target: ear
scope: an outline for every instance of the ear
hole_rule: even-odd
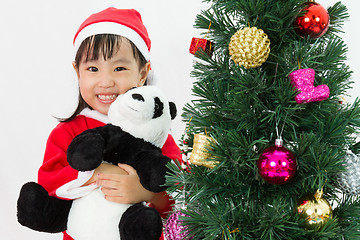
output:
[[[150,62],[147,62],[144,67],[140,70],[140,79],[138,83],[137,87],[143,86],[145,83],[147,79],[148,74],[150,70],[151,66]]]
[[[73,60],[72,65],[77,75],[77,76],[79,80],[80,75],[79,77],[79,72],[78,65],[77,67],[75,60],[74,62]]]
[[[169,106],[170,110],[171,120],[175,119],[175,118],[177,114],[177,110],[176,106],[174,102],[169,102]]]

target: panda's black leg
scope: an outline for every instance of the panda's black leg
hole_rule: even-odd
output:
[[[68,215],[73,201],[62,200],[54,197],[49,196],[47,191],[40,185],[34,182],[30,182],[23,185],[21,189],[17,204],[17,212],[18,222],[23,225],[34,230],[44,232],[54,233],[61,232],[66,230],[67,222]]]
[[[162,231],[162,221],[159,213],[155,209],[148,207],[144,206],[141,202],[130,207],[123,215],[120,221],[119,227],[121,239],[124,240],[157,240],[160,238]]]

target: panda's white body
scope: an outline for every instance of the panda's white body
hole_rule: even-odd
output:
[[[67,234],[77,240],[120,240],[119,227],[119,219],[121,219],[122,215],[131,205],[129,204],[120,204],[108,201],[104,197],[104,195],[99,188],[98,188],[87,195],[77,199],[73,200],[72,206],[69,214]]]
[[[140,138],[156,146],[161,148],[167,139],[170,127],[172,117],[170,111],[169,103],[158,88],[149,86],[145,86],[139,88],[131,89],[127,93],[120,95],[114,103],[110,107],[108,115],[111,124],[118,126],[126,132],[137,138]],[[72,206],[68,218],[67,233],[73,238],[77,240],[120,240],[119,227],[119,222],[123,214],[131,205],[115,203],[105,200],[104,195],[98,187],[86,195],[73,200]],[[155,98],[163,104],[160,116],[154,117],[157,107],[155,107]]]

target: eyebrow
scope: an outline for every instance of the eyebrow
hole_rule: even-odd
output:
[[[130,64],[131,62],[131,60],[125,58],[121,58],[121,57],[117,59],[110,58],[112,59],[108,59],[108,61],[110,61],[115,64]],[[99,60],[97,60],[93,59],[95,60],[90,60],[84,61],[81,63],[86,63],[90,64],[95,62]]]

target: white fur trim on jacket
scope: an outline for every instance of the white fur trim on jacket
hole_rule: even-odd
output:
[[[92,177],[94,170],[93,171],[89,171],[81,172],[78,173],[78,178],[65,184],[56,190],[56,195],[59,197],[69,199],[74,199],[82,197],[90,193],[99,186],[95,185],[97,184],[93,184],[86,186],[81,186],[84,184]]]

